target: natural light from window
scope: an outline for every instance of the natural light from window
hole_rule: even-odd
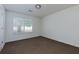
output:
[[[15,17],[13,21],[13,31],[16,32],[32,32],[32,20],[19,17]]]

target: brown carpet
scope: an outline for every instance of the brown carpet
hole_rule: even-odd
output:
[[[4,48],[1,53],[4,54],[68,54],[66,53],[70,54],[79,53],[79,48],[75,47],[62,43],[49,39],[42,37],[35,37],[37,38],[32,38],[24,40],[17,41],[8,43],[5,44]]]

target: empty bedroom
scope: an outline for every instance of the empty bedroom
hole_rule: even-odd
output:
[[[77,4],[0,4],[0,54],[78,54],[79,52],[79,5]]]

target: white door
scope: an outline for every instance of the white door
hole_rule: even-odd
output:
[[[0,5],[0,51],[3,47],[4,43],[4,29],[5,21],[4,23],[5,18],[4,7],[3,9],[2,5]]]

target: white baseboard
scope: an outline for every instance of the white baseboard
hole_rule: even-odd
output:
[[[28,37],[16,39],[10,41],[6,41],[5,43],[17,41],[27,39],[35,37],[39,37],[39,35],[35,36]]]
[[[2,45],[1,47],[0,45],[0,53],[4,47],[5,43],[3,44]]]
[[[0,47],[0,53],[2,51],[3,47]]]
[[[79,45],[74,45],[76,44],[69,43],[62,41],[58,40],[55,38],[47,37],[49,36],[43,36],[42,34],[42,37],[45,37],[49,39],[53,40],[66,44],[79,48]]]

